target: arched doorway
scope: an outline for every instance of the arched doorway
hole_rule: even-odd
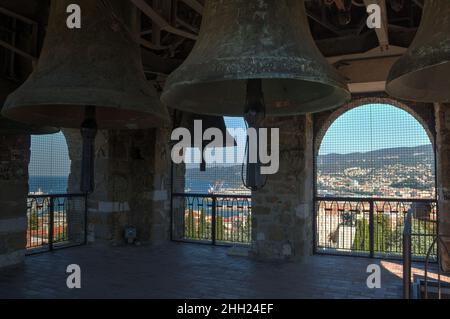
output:
[[[316,139],[315,176],[316,213],[315,224],[316,235],[315,248],[317,252],[388,257],[398,257],[402,252],[402,239],[404,220],[407,212],[413,213],[413,244],[413,256],[424,257],[436,231],[437,211],[436,207],[434,138],[422,119],[405,105],[387,99],[370,101],[366,99],[344,107],[331,115],[327,126],[322,129]]]
[[[70,173],[71,161],[69,157],[68,146],[65,138],[62,132],[46,135],[35,135],[31,136],[31,150],[29,168],[29,190],[30,194],[63,194],[67,192],[68,184],[68,178]]]
[[[243,118],[235,117],[225,117],[224,122],[229,135],[233,137],[236,143],[234,147],[218,148],[211,151],[205,151],[206,164],[203,170],[198,163],[191,163],[195,159],[199,159],[201,154],[198,148],[187,148],[185,155],[185,163],[173,164],[172,171],[172,194],[171,198],[172,216],[172,239],[178,241],[198,242],[214,244],[231,244],[248,245],[251,241],[251,191],[245,187],[243,182],[246,135],[246,126]],[[210,157],[212,152],[223,153],[222,162],[213,162]]]
[[[32,253],[64,247],[82,244],[86,241],[86,194],[68,194],[68,183],[71,167],[67,141],[63,133],[59,132],[55,134],[31,136],[30,161],[28,169],[29,181],[29,193],[27,203],[27,246],[28,253]]]

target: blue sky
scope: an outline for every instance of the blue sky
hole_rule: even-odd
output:
[[[29,168],[29,176],[68,176],[70,172],[70,159],[68,153],[68,147],[64,136],[61,132],[56,134],[37,136],[31,136],[31,156]]]
[[[325,135],[320,148],[319,154],[323,154],[338,153],[343,154],[357,152],[364,152],[386,148],[401,147],[412,147],[422,145],[431,144],[430,140],[425,130],[419,122],[411,115],[407,112],[399,108],[386,104],[370,104],[352,109],[339,117],[331,126]],[[233,128],[245,127],[243,118],[231,117],[225,117],[226,127]],[[237,140],[239,145],[245,145],[245,135],[240,135]]]
[[[393,147],[411,147],[431,143],[424,129],[416,119],[405,111],[390,105],[380,104],[370,104],[350,110],[337,119],[331,126],[325,135],[319,151],[320,155],[335,153],[346,154],[344,153],[362,152]],[[30,175],[55,176],[67,176],[70,171],[70,161],[66,142],[62,132],[53,135],[37,136],[32,136],[31,155],[29,170]],[[228,128],[245,128],[244,118],[234,117],[225,117],[225,121]],[[240,133],[237,137],[238,147],[242,150],[245,146],[245,135]]]
[[[399,108],[384,104],[369,104],[351,110],[345,113],[336,120],[327,131],[323,139],[319,152],[320,155],[335,153],[343,154],[357,152],[364,152],[386,148],[403,147],[411,147],[428,144],[432,144],[425,130],[417,120],[407,112]]]

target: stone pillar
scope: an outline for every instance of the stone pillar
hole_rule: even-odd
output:
[[[180,240],[184,239],[185,231],[185,223],[186,203],[186,199],[183,197],[172,197],[172,206],[173,216],[172,235],[174,240]],[[184,162],[179,164],[174,164],[172,175],[173,173],[172,189],[174,193],[184,193],[185,191],[186,182],[185,178],[186,172],[186,166]]]
[[[27,214],[28,174],[28,167],[30,155],[30,135],[20,135],[12,136],[0,136],[0,268],[11,266],[19,264],[24,260],[26,244]]]
[[[251,255],[257,259],[270,260],[300,260],[312,254],[313,242],[313,132],[312,118],[309,114],[304,116],[277,118],[267,118],[261,127],[272,127],[280,129],[280,168],[277,174],[269,176],[265,188],[252,194],[252,246]]]
[[[435,104],[436,125],[437,165],[437,184],[438,198],[439,220],[439,231],[441,235],[450,236],[450,108],[450,104]],[[444,252],[444,248],[441,246],[441,251],[442,265],[445,271],[450,271],[450,257]],[[450,250],[450,237],[445,238],[447,249]]]
[[[118,244],[124,242],[124,227],[129,226],[137,227],[137,240],[143,243],[154,243],[169,239],[170,227],[170,154],[167,149],[168,133],[162,129],[151,129],[147,130],[99,131],[96,141],[95,178],[95,191],[88,197],[88,227],[90,240],[97,239],[110,241]],[[78,191],[80,182],[81,156],[80,150],[81,142],[80,133],[70,130],[65,132],[68,143],[70,156],[72,161],[71,175],[69,179],[69,191]]]
[[[71,169],[68,180],[67,192],[73,194],[77,194],[81,193],[79,179],[80,181],[81,163],[81,154],[82,150],[80,130],[63,129],[63,131],[69,151],[69,157],[71,160]],[[85,213],[84,200],[81,198],[76,197],[65,199],[67,204],[66,213],[68,241],[72,243],[82,243],[85,238]]]
[[[150,239],[152,244],[158,244],[166,242],[170,239],[171,218],[170,217],[170,198],[171,194],[170,190],[171,180],[171,151],[169,145],[171,131],[168,129],[156,129],[156,138],[152,152],[154,157],[153,176],[153,185],[150,198],[151,202],[151,214],[152,218],[151,223],[151,228]]]

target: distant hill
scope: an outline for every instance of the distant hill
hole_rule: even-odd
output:
[[[414,167],[420,164],[432,165],[434,162],[434,151],[432,145],[421,145],[423,146],[411,147],[403,147],[382,149],[369,152],[360,153],[336,154],[319,155],[317,159],[317,168],[324,174],[338,173],[348,168],[358,167],[361,168],[373,168],[378,169],[387,166],[399,164],[400,165]]]
[[[415,170],[414,168],[424,165],[433,168],[434,158],[434,151],[432,145],[424,145],[415,147],[403,147],[382,149],[370,152],[341,154],[330,154],[318,156],[317,161],[318,174],[323,175],[346,176],[358,182],[364,183],[369,179],[373,178],[373,175],[368,175],[364,172],[357,176],[350,176],[343,171],[352,168],[367,169],[371,171],[383,172],[383,167],[391,178],[390,187],[395,188],[429,189],[434,184],[431,175],[426,173],[430,169],[425,169]],[[198,164],[194,165],[190,164],[186,169],[186,175],[187,187],[197,192],[201,192],[207,190],[209,186],[219,183],[225,187],[234,188],[238,188],[242,186],[241,165],[213,165],[213,167],[208,167],[205,172],[200,172]],[[387,166],[393,166],[398,165],[395,169],[387,170]],[[412,168],[413,173],[409,170],[402,169],[402,167],[408,167]]]
[[[207,180],[213,180],[217,178],[228,179],[233,180],[237,179],[241,180],[241,173],[242,165],[233,165],[221,166],[217,165],[213,167],[207,167],[206,172],[200,172],[199,165],[195,165],[198,167],[186,169],[186,178],[199,178]]]

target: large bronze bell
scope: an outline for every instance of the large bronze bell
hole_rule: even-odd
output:
[[[161,126],[169,121],[168,111],[161,104],[156,90],[147,82],[143,71],[140,47],[137,41],[140,32],[139,13],[130,1],[116,0],[93,1],[89,0],[52,0],[46,40],[36,69],[25,83],[7,99],[3,112],[7,117],[27,123],[51,125],[72,128],[79,128],[85,119],[86,114],[94,114],[98,129],[135,129]],[[66,11],[69,4],[78,4],[81,8],[81,29],[69,29],[66,24],[69,15]]]
[[[266,115],[289,115],[316,112],[336,107],[344,103],[350,96],[347,86],[334,69],[330,66],[317,48],[311,35],[303,0],[261,0],[257,1],[239,0],[206,0],[200,34],[194,49],[182,66],[169,76],[161,100],[170,107],[196,113],[216,115],[242,116],[246,111],[247,84],[249,80],[261,80]]]
[[[387,92],[393,96],[402,99],[423,102],[450,102],[450,0],[427,0],[424,5],[423,12],[422,21],[414,40],[407,52],[392,68],[387,83]]]
[[[49,127],[41,127],[34,125],[29,125],[14,121],[1,116],[0,117],[0,135],[20,135],[18,134],[34,135],[49,134],[56,133],[59,131],[57,128]],[[6,79],[0,78],[0,111],[6,98],[6,97],[18,87],[18,84],[12,81]]]

